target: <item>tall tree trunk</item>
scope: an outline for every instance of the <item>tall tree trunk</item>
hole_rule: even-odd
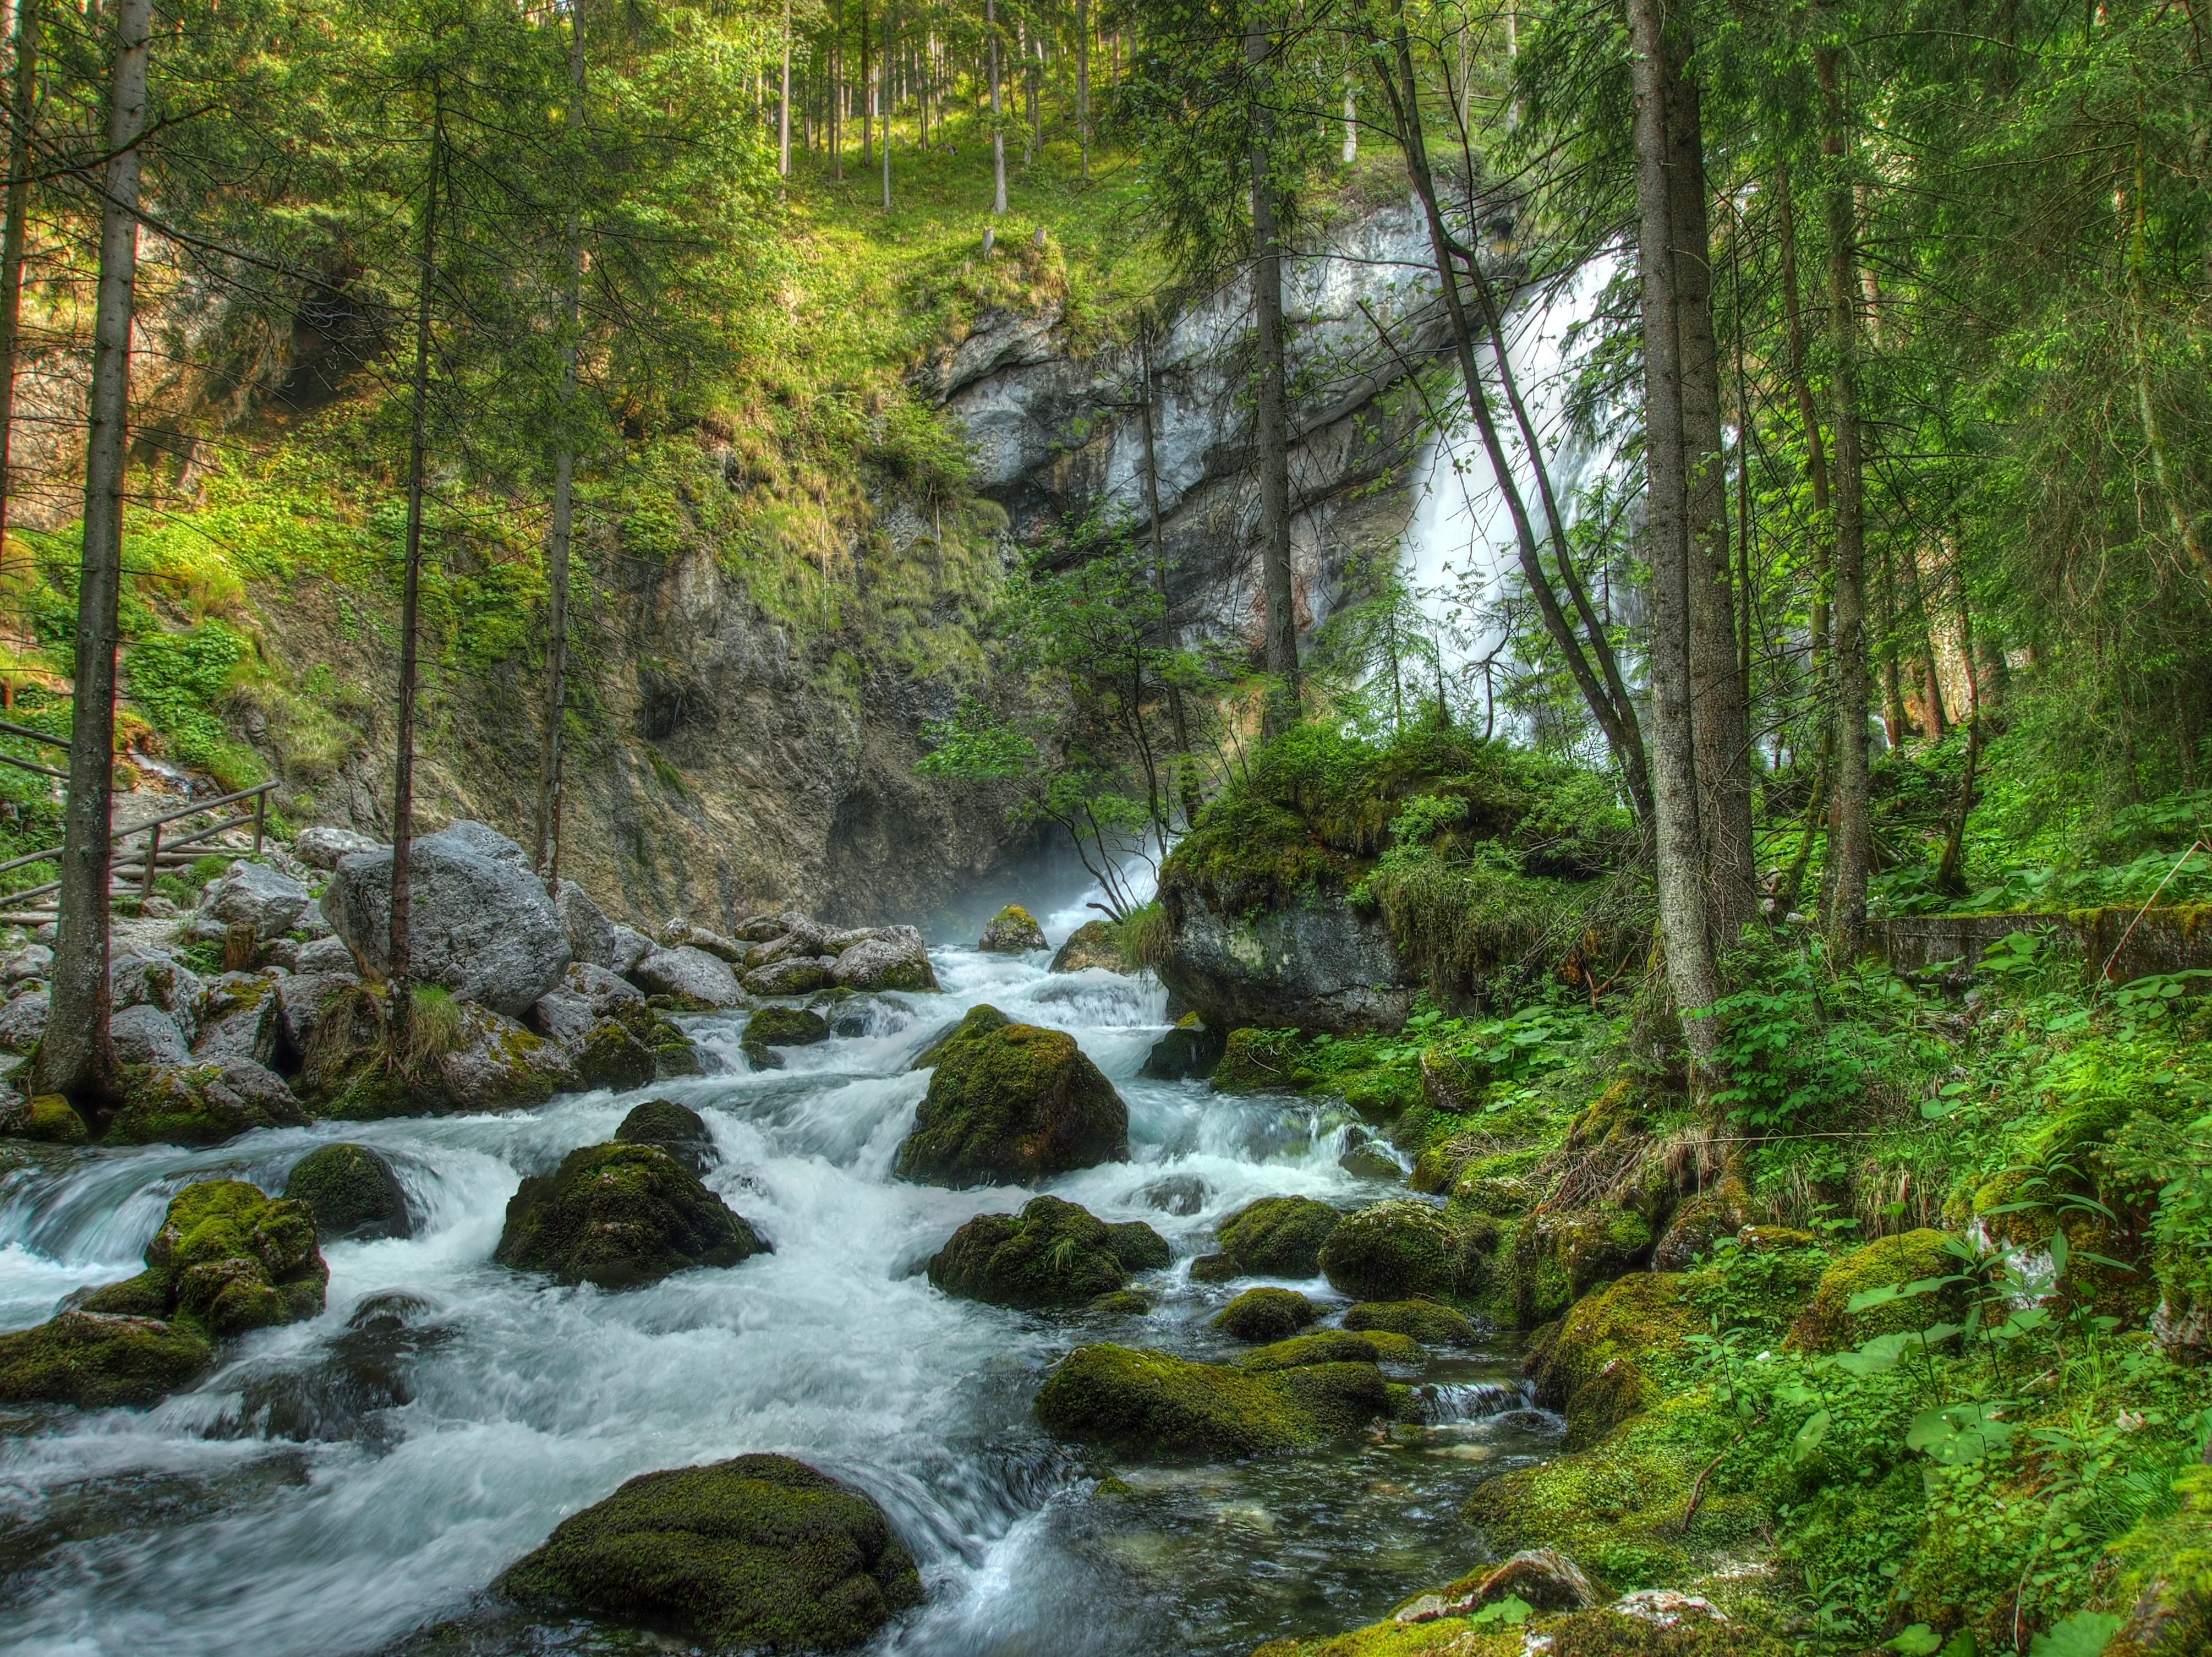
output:
[[[1398,79],[1383,81],[1417,198],[1420,200],[1472,417],[1483,441],[1496,485],[1513,521],[1521,566],[1547,631],[1560,651],[1622,771],[1640,822],[1650,825],[1651,807],[1648,769],[1639,724],[1609,641],[1576,570],[1543,452],[1516,381],[1495,294],[1474,251],[1456,245],[1445,222],[1428,157],[1410,41],[1401,21],[1395,35]],[[1465,264],[1477,292],[1500,382],[1536,478],[1561,576],[1583,628],[1580,638],[1565,616],[1541,562],[1534,526],[1484,388],[1474,331],[1461,295],[1454,255]]]
[[[991,139],[994,174],[994,215],[1003,215],[1008,210],[1001,100],[1000,41],[996,20],[995,0],[986,0],[986,17],[991,121]]]
[[[1143,390],[1141,414],[1147,509],[1155,588],[1161,606],[1161,649],[1170,653],[1176,648],[1164,547],[1164,535],[1155,439],[1156,387],[1152,363],[1151,335],[1148,331],[1140,339]],[[1194,820],[1202,801],[1194,775],[1182,687],[1171,673],[1165,680],[1175,749],[1176,791],[1187,829]]]
[[[2139,140],[2136,163],[2134,206],[2126,261],[2128,306],[2136,369],[2136,389],[2139,417],[2153,464],[2153,475],[2166,511],[2170,532],[2208,587],[2212,588],[2212,558],[2172,476],[2164,428],[2158,416],[2152,370],[2149,304],[2143,273],[2147,220],[2146,168]]]
[[[1897,655],[1897,643],[1899,632],[1891,557],[1886,545],[1876,558],[1873,605],[1875,630],[1875,647],[1879,659],[1885,732],[1890,749],[1901,750],[1911,732],[1911,723],[1904,703]]]
[[[779,107],[779,151],[778,173],[780,177],[788,177],[790,172],[791,129],[790,112],[792,43],[791,35],[791,0],[785,0],[782,15],[781,84]]]
[[[884,37],[880,70],[882,138],[880,163],[882,176],[882,210],[887,216],[892,210],[891,148],[891,115],[893,106],[893,58],[895,40],[892,15],[887,0],[884,15]]]
[[[1807,472],[1815,515],[1812,536],[1814,590],[1809,627],[1811,652],[1816,673],[1826,667],[1831,628],[1832,535],[1830,481],[1822,432],[1809,381],[1807,341],[1801,313],[1795,218],[1789,163],[1784,159],[1775,166],[1775,189],[1786,343],[1786,366],[1805,436]]]
[[[1091,138],[1089,61],[1090,28],[1087,0],[1075,0],[1074,20],[1076,36],[1076,123],[1079,145],[1080,178],[1088,180]]]
[[[828,106],[826,119],[828,147],[831,161],[833,180],[843,181],[842,108],[843,94],[842,0],[832,0],[830,13],[831,23],[826,92]]]
[[[4,228],[0,230],[0,562],[4,560],[6,529],[11,492],[12,423],[20,337],[22,271],[25,259],[38,77],[39,0],[17,0],[7,195]]]
[[[1260,360],[1255,434],[1260,484],[1266,670],[1269,678],[1262,731],[1272,737],[1288,728],[1298,717],[1300,699],[1294,588],[1291,557],[1285,347],[1282,288],[1282,253],[1277,225],[1275,189],[1272,176],[1273,118],[1262,85],[1272,47],[1257,19],[1249,19],[1243,34],[1246,64],[1253,90],[1247,107],[1251,135],[1249,161],[1254,245],[1253,287]]]
[[[395,1036],[394,1053],[407,1051],[411,1034],[411,853],[419,604],[427,451],[427,425],[431,327],[437,266],[437,235],[446,152],[441,85],[434,87],[429,154],[418,257],[414,362],[410,382],[410,415],[397,714],[392,865],[389,931],[389,1013]]]
[[[1656,884],[1668,978],[1693,1058],[1709,1067],[1716,1044],[1710,1019],[1698,1014],[1718,999],[1719,981],[1709,920],[1693,737],[1690,528],[1687,512],[1682,349],[1674,286],[1677,271],[1668,125],[1668,41],[1662,0],[1628,0],[1633,96],[1633,141],[1645,395],[1647,487],[1646,530],[1651,588],[1649,672],[1652,702],[1650,735]]]
[[[1662,36],[1674,304],[1680,363],[1688,570],[1693,752],[1699,793],[1698,818],[1708,891],[1708,920],[1717,951],[1730,948],[1759,916],[1751,813],[1748,723],[1740,676],[1729,552],[1728,478],[1721,424],[1720,358],[1713,317],[1711,242],[1698,90],[1690,71],[1687,22],[1678,12]]]
[[[151,0],[118,0],[109,107],[88,428],[68,789],[60,865],[59,919],[52,970],[52,1014],[38,1056],[39,1087],[82,1101],[112,1096],[115,1075],[110,1035],[109,930],[114,706],[123,511],[141,165],[137,146],[146,112]]]
[[[1826,862],[1830,868],[1828,932],[1837,955],[1849,960],[1863,953],[1867,941],[1867,893],[1872,859],[1868,733],[1869,679],[1865,581],[1862,437],[1858,405],[1855,198],[1846,169],[1848,153],[1839,48],[1824,45],[1815,52],[1815,70],[1822,95],[1823,198],[1827,247],[1827,279],[1832,350],[1832,395],[1835,445],[1835,594],[1832,684],[1837,740],[1836,799]]]
[[[565,652],[576,449],[573,423],[575,415],[580,326],[580,292],[586,258],[580,222],[580,184],[573,181],[566,228],[569,267],[563,301],[560,405],[561,434],[556,456],[551,521],[547,549],[548,609],[546,645],[546,684],[543,712],[534,863],[546,882],[549,893],[557,898],[565,715]],[[574,140],[580,146],[585,136],[586,68],[581,0],[572,0],[569,121]]]
[[[1347,168],[1356,163],[1358,154],[1358,115],[1355,77],[1348,69],[1344,77],[1343,102],[1343,134],[1340,149],[1340,163]]]

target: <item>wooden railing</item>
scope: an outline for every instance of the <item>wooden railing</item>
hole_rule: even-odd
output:
[[[278,785],[273,779],[212,800],[200,801],[146,821],[111,832],[111,843],[143,834],[148,838],[143,847],[125,847],[127,854],[111,864],[111,897],[114,892],[114,877],[137,874],[141,895],[151,895],[161,867],[181,868],[193,861],[193,854],[184,850],[250,823],[253,828],[253,856],[261,853],[265,838],[268,797]],[[29,900],[58,892],[61,882],[54,880],[0,897],[0,911],[11,911]],[[164,834],[167,825],[251,801],[252,807],[183,833]],[[0,873],[56,859],[63,849],[57,847],[0,862]],[[0,722],[0,734],[34,736],[51,742],[52,738]],[[0,912],[0,922],[33,918],[8,912]]]

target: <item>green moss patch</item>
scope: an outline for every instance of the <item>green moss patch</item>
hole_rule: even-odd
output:
[[[1342,1328],[1355,1331],[1381,1331],[1403,1336],[1428,1347],[1473,1347],[1480,1335],[1476,1325],[1462,1313],[1433,1301],[1410,1300],[1407,1301],[1358,1303],[1348,1308],[1340,1321]]]
[[[900,1178],[954,1187],[986,1184],[1033,1185],[1048,1176],[1127,1157],[1127,1108],[1098,1069],[1066,1033],[1029,1025],[1006,1024],[955,1039],[945,1046],[916,1118],[915,1130],[901,1147],[896,1167]]]
[[[554,1174],[526,1179],[507,1207],[505,1226],[494,1259],[517,1269],[546,1272],[563,1282],[588,1282],[607,1289],[640,1286],[688,1267],[733,1265],[767,1247],[747,1222],[705,1188],[696,1175],[657,1145],[612,1143],[580,1148],[567,1156]]]
[[[1320,1250],[1319,1263],[1333,1288],[1358,1300],[1396,1301],[1423,1295],[1446,1301],[1461,1294],[1468,1268],[1467,1240],[1433,1205],[1412,1198],[1390,1199],[1346,1215]]]
[[[1869,1291],[1953,1276],[1960,1264],[1947,1248],[1945,1233],[1922,1228],[1879,1240],[1838,1258],[1821,1274],[1808,1306],[1788,1332],[1790,1345],[1808,1351],[1827,1352],[1861,1343],[1878,1335],[1923,1328],[1938,1321],[1958,1321],[1966,1310],[1963,1286],[1954,1285],[1936,1292],[1895,1299],[1854,1312],[1848,1307],[1852,1297]]]
[[[1103,1344],[1078,1347],[1054,1370],[1036,1398],[1038,1420],[1054,1432],[1137,1456],[1176,1457],[1265,1454],[1319,1444],[1391,1413],[1391,1402],[1383,1377],[1371,1363],[1326,1362],[1258,1375],[1230,1367],[1194,1363],[1168,1354]]]
[[[1320,1250],[1346,1216],[1340,1209],[1305,1196],[1261,1198],[1223,1221],[1217,1232],[1222,1252],[1234,1259],[1243,1274],[1307,1278],[1321,1274]]]
[[[1261,1343],[1284,1340],[1319,1319],[1321,1309],[1304,1295],[1284,1288],[1261,1287],[1243,1291],[1210,1319],[1212,1326],[1238,1340]]]
[[[1341,1330],[1326,1330],[1274,1342],[1239,1355],[1237,1365],[1249,1373],[1260,1374],[1297,1368],[1320,1363],[1376,1363],[1419,1364],[1428,1355],[1418,1343],[1407,1337],[1378,1331],[1356,1332]]]
[[[412,1228],[404,1194],[388,1164],[376,1152],[358,1144],[339,1143],[320,1147],[295,1163],[286,1179],[284,1198],[305,1203],[313,1214],[319,1240],[410,1236]]]
[[[966,1222],[927,1264],[929,1281],[947,1294],[1010,1307],[1036,1309],[1082,1306],[1122,1289],[1140,1262],[1166,1252],[1166,1244],[1148,1226],[1109,1227],[1079,1206],[1048,1195],[1033,1198],[1018,1215],[982,1215]],[[1125,1258],[1124,1248],[1139,1259]]]

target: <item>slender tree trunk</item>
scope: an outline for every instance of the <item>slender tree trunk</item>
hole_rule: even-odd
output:
[[[892,210],[891,149],[891,115],[893,106],[893,55],[895,39],[891,11],[887,3],[884,16],[884,36],[881,55],[881,133],[882,209],[887,216]]]
[[[1147,509],[1155,588],[1161,605],[1161,649],[1170,654],[1176,648],[1164,547],[1164,532],[1155,442],[1156,385],[1152,365],[1151,337],[1147,333],[1140,341],[1143,387],[1141,416]],[[1187,829],[1194,821],[1203,801],[1192,768],[1192,754],[1181,686],[1172,676],[1166,678],[1166,690],[1175,747],[1176,789]]]
[[[790,111],[792,52],[790,0],[785,0],[782,16],[781,82],[779,105],[779,177],[788,177],[790,171],[791,138]]]
[[[986,0],[986,15],[994,183],[994,215],[1003,215],[1008,210],[1004,135],[1001,125],[1002,110],[1000,41],[995,13],[995,0]]]
[[[2166,511],[2170,532],[2209,588],[2212,587],[2212,557],[2172,477],[2166,440],[2157,411],[2152,369],[2149,303],[2143,272],[2147,219],[2146,170],[2139,142],[2136,164],[2134,210],[2127,258],[2127,290],[2136,369],[2136,389],[2139,417],[2153,464],[2153,476]]]
[[[12,494],[11,454],[15,389],[20,345],[22,272],[25,258],[38,79],[39,0],[17,0],[7,199],[4,229],[0,229],[0,562],[4,562],[8,509]]]
[[[1719,981],[1709,920],[1694,747],[1688,478],[1686,474],[1682,350],[1676,301],[1667,68],[1669,52],[1662,0],[1628,0],[1633,95],[1633,148],[1638,226],[1638,265],[1644,362],[1647,485],[1646,523],[1651,592],[1649,673],[1652,698],[1651,752],[1656,895],[1668,980],[1692,1056],[1701,1067],[1711,1065],[1715,1044],[1711,1019],[1698,1015],[1718,999]]]
[[[1384,82],[1416,195],[1421,204],[1471,412],[1483,441],[1496,485],[1508,507],[1523,574],[1547,631],[1559,648],[1622,772],[1641,823],[1650,823],[1650,791],[1641,730],[1611,646],[1574,567],[1547,465],[1515,379],[1495,295],[1473,250],[1457,247],[1446,226],[1427,153],[1410,42],[1401,23],[1395,35],[1399,78]],[[1454,253],[1465,264],[1478,294],[1500,382],[1534,473],[1561,573],[1585,632],[1580,639],[1563,612],[1541,561],[1533,524],[1483,386],[1474,331],[1461,295]]]
[[[1348,69],[1344,78],[1343,103],[1343,133],[1340,161],[1348,168],[1356,162],[1358,155],[1358,115],[1355,77]]]
[[[416,700],[418,620],[426,470],[430,339],[437,263],[437,235],[445,161],[442,86],[434,88],[430,147],[418,257],[414,362],[410,382],[410,415],[398,679],[389,943],[389,1012],[395,1037],[394,1053],[407,1051],[411,1034],[411,862],[414,745]]]
[[[1832,378],[1836,463],[1833,482],[1836,523],[1833,691],[1838,761],[1834,816],[1826,862],[1832,873],[1827,929],[1837,954],[1848,960],[1863,953],[1867,941],[1867,894],[1872,860],[1868,732],[1869,683],[1863,503],[1863,458],[1856,377],[1857,344],[1855,202],[1848,166],[1839,49],[1825,46],[1815,50],[1815,69],[1822,94],[1823,191],[1827,248],[1827,279],[1833,361]]]
[[[1080,178],[1088,180],[1091,137],[1089,60],[1090,29],[1087,0],[1075,0],[1074,20],[1076,36],[1076,123],[1079,145]]]
[[[1301,697],[1291,549],[1285,344],[1282,288],[1282,253],[1277,226],[1275,192],[1271,172],[1273,118],[1260,85],[1272,48],[1256,19],[1247,21],[1244,37],[1246,64],[1254,88],[1247,108],[1252,137],[1249,161],[1255,253],[1253,285],[1260,359],[1255,433],[1260,480],[1266,669],[1270,681],[1262,728],[1271,737],[1288,728],[1298,716]]]
[[[1788,161],[1778,161],[1774,174],[1786,344],[1786,367],[1805,436],[1807,472],[1816,520],[1810,539],[1814,561],[1814,591],[1809,628],[1811,651],[1817,673],[1826,666],[1831,626],[1832,533],[1830,483],[1823,437],[1808,377],[1807,342],[1801,312],[1795,217]]]
[[[873,113],[874,90],[871,52],[872,40],[866,0],[860,0],[858,22],[860,51],[859,78],[856,96],[860,122],[861,148],[861,165],[864,170],[869,168],[872,160],[872,118]]]
[[[572,425],[575,414],[580,325],[580,295],[585,259],[579,200],[580,186],[573,183],[566,228],[570,265],[563,299],[560,417],[562,423],[556,459],[551,521],[547,549],[548,609],[546,643],[546,684],[543,715],[534,862],[552,896],[558,896],[558,864],[565,728],[565,654],[576,448]],[[575,142],[581,145],[585,134],[586,70],[583,10],[580,0],[572,0],[569,122]]]
[[[1751,484],[1750,475],[1753,446],[1753,415],[1746,362],[1745,323],[1741,281],[1741,253],[1746,227],[1740,211],[1732,222],[1729,241],[1736,411],[1738,432],[1737,494],[1738,497],[1737,584],[1741,609],[1738,664],[1740,693],[1747,719],[1753,708],[1753,667],[1757,623],[1753,564]]]
[[[1720,357],[1713,318],[1711,244],[1698,89],[1690,72],[1687,24],[1676,14],[1662,38],[1674,301],[1681,375],[1692,710],[1692,723],[1710,923],[1717,951],[1730,948],[1759,916],[1751,813],[1748,722],[1740,677],[1729,553],[1728,479],[1721,422]]]
[[[826,119],[827,139],[834,180],[843,180],[842,108],[843,94],[842,0],[831,0],[831,32],[829,51],[829,72],[825,89],[828,105]]]
[[[114,1093],[115,1063],[110,1039],[109,935],[114,705],[123,513],[141,163],[137,145],[146,112],[151,0],[118,0],[106,136],[109,157],[105,171],[76,631],[69,785],[60,864],[59,919],[52,972],[52,1014],[38,1054],[38,1086],[81,1101],[104,1101]]]

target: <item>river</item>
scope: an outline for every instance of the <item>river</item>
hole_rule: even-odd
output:
[[[1203,1084],[1147,1081],[1137,1072],[1166,1023],[1161,988],[1098,971],[1055,977],[1029,959],[933,947],[944,996],[882,996],[846,1004],[836,1038],[756,1075],[737,1051],[743,1014],[684,1020],[723,1071],[623,1094],[577,1093],[528,1112],[257,1132],[220,1148],[58,1154],[0,1181],[0,1330],[34,1324],[73,1288],[131,1275],[173,1191],[196,1178],[243,1177],[273,1192],[307,1148],[340,1138],[373,1145],[392,1162],[418,1218],[412,1239],[330,1245],[328,1310],[315,1321],[248,1336],[202,1386],[151,1410],[0,1416],[0,1650],[110,1656],[638,1649],[636,1636],[527,1620],[487,1597],[485,1585],[561,1520],[639,1472],[767,1450],[796,1456],[864,1488],[883,1503],[920,1561],[930,1599],[869,1648],[882,1654],[1242,1654],[1267,1637],[1351,1627],[1475,1563],[1456,1509],[1474,1483],[1551,1449],[1559,1423],[1524,1407],[1510,1344],[1431,1362],[1434,1417],[1315,1454],[1258,1462],[1118,1471],[1048,1438],[1028,1412],[1044,1374],[1073,1343],[1103,1338],[1218,1358],[1236,1349],[1205,1321],[1237,1288],[1188,1281],[1220,1218],[1260,1196],[1301,1192],[1349,1206],[1394,1189],[1337,1166],[1351,1118],[1325,1101],[1215,1096]],[[1148,1220],[1175,1244],[1176,1264],[1138,1280],[1156,1301],[1149,1315],[1037,1316],[946,1299],[921,1268],[959,1223],[1030,1195],[1016,1188],[949,1191],[896,1181],[890,1167],[928,1081],[908,1064],[957,1014],[980,1002],[1073,1034],[1128,1101],[1132,1160],[1055,1179],[1048,1188],[1111,1221]],[[633,1104],[660,1095],[702,1112],[723,1159],[708,1181],[774,1243],[774,1253],[626,1293],[557,1287],[490,1263],[509,1195],[574,1147],[605,1141]],[[1321,1280],[1291,1286],[1340,1302]]]

